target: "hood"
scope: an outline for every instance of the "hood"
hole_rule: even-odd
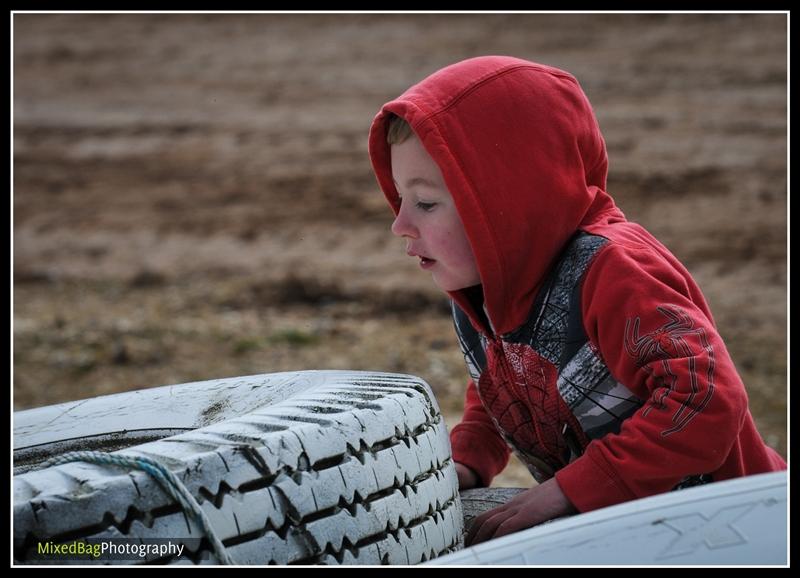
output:
[[[596,224],[625,219],[605,191],[608,160],[605,144],[588,100],[574,77],[562,70],[511,57],[489,56],[466,60],[441,69],[383,106],[370,127],[369,148],[371,162],[380,186],[396,215],[399,210],[399,198],[392,179],[390,147],[385,140],[390,112],[405,119],[438,165],[457,208],[477,262],[486,310],[496,333],[508,333],[523,323],[530,313],[537,291],[555,260],[577,230]],[[464,290],[449,293],[479,330],[486,330]]]

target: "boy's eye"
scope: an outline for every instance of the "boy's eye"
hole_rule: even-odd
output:
[[[431,211],[436,205],[436,203],[432,203],[422,202],[421,201],[416,203],[416,206],[420,209],[427,212]]]

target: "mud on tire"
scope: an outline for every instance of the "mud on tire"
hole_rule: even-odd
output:
[[[112,442],[123,447],[129,441],[176,432],[170,428],[167,400],[183,399],[198,406],[176,427],[187,431],[117,450],[114,454],[151,457],[166,465],[184,483],[206,513],[229,554],[239,564],[415,564],[461,547],[463,518],[445,424],[429,386],[420,379],[404,375],[349,372],[295,372],[180,385],[111,396],[15,414],[15,465],[21,472],[14,477],[14,559],[18,562],[43,562],[36,549],[38,543],[117,538],[167,538],[187,544],[182,556],[157,559],[159,563],[217,563],[207,539],[147,473],[80,462],[24,472],[55,452]],[[62,420],[71,413],[107,426],[78,436],[65,425],[62,434],[43,418],[54,414]],[[160,406],[160,425],[138,427],[136,405],[150,408],[139,417],[142,423]],[[236,418],[214,406],[222,399],[233,400],[227,405],[240,408]],[[134,405],[112,432],[115,412],[120,413],[125,403]],[[42,428],[49,431],[45,439],[35,437]],[[242,413],[241,406],[263,404]]]

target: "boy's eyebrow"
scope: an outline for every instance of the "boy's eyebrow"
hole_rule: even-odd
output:
[[[437,187],[436,183],[433,182],[423,177],[413,177],[406,182],[405,188],[411,188],[417,185],[425,185],[433,187]],[[396,186],[398,185],[397,181],[393,179],[393,181]]]

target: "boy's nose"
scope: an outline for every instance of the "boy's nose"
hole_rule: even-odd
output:
[[[399,237],[405,237],[418,238],[418,231],[408,218],[402,207],[400,211],[397,215],[391,227],[392,233]]]

